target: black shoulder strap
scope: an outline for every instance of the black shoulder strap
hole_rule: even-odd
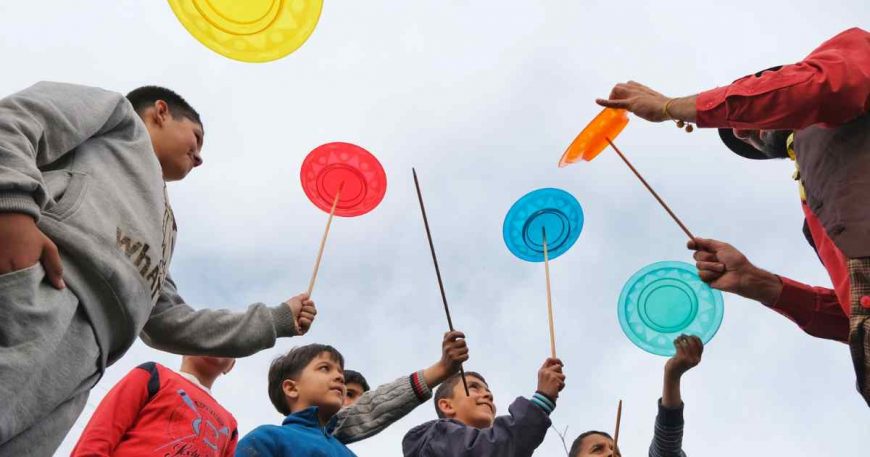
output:
[[[142,369],[146,371],[150,374],[150,377],[147,385],[149,397],[149,401],[159,391],[160,385],[159,373],[155,362],[147,362],[142,364],[137,367],[138,369]]]

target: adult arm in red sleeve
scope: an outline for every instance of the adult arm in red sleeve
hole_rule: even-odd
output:
[[[136,367],[117,384],[113,387],[100,403],[84,430],[70,457],[83,457],[110,456],[118,445],[124,435],[131,427],[137,418],[141,410],[149,400],[148,383],[151,378],[150,372],[145,369]]]
[[[783,288],[779,298],[770,308],[785,316],[794,322],[807,333],[813,336],[847,343],[849,334],[849,318],[845,315],[834,290],[820,287],[814,287],[780,276]]]
[[[599,105],[612,108],[625,109],[646,120],[653,122],[663,122],[671,119],[697,123],[701,127],[733,128],[749,130],[777,129],[795,130],[816,124],[841,125],[858,117],[870,110],[870,33],[859,28],[853,28],[843,32],[824,43],[799,63],[779,67],[742,78],[729,85],[686,97],[670,98],[642,84],[632,81],[616,84],[607,99],[596,99]]]
[[[870,107],[870,33],[859,28],[852,28],[837,35],[824,43],[800,62],[741,78],[730,85],[703,92],[696,97],[695,106],[697,111],[696,120],[700,127],[797,130],[819,123],[832,126],[845,124],[867,112]]]
[[[731,245],[721,241],[697,237],[688,243],[689,249],[693,250],[699,277],[715,289],[740,295],[745,298],[759,302],[787,317],[796,323],[806,332],[817,337],[847,342],[849,329],[849,319],[838,301],[834,290],[810,286],[779,276],[757,267],[748,260],[744,254]]]

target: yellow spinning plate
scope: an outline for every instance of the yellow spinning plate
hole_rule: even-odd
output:
[[[247,62],[266,62],[279,59],[291,53],[303,45],[317,25],[322,9],[322,0],[169,0],[169,4],[181,23],[199,41],[212,50],[231,59]]]

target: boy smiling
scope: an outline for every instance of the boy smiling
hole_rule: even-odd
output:
[[[439,419],[428,422],[416,427],[407,433],[403,440],[404,457],[476,457],[481,456],[530,457],[543,440],[551,423],[549,415],[553,410],[559,393],[564,387],[565,376],[562,372],[562,363],[559,359],[548,358],[538,372],[538,389],[531,398],[518,397],[509,408],[509,414],[497,417],[493,396],[485,379],[478,373],[466,372],[469,395],[465,394],[458,374],[447,380],[437,389],[434,400]]]

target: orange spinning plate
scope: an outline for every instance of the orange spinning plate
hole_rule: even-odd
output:
[[[605,108],[592,120],[574,140],[560,159],[559,166],[563,167],[580,160],[591,161],[608,146],[607,138],[612,141],[620,134],[629,121],[627,112],[621,109]]]

